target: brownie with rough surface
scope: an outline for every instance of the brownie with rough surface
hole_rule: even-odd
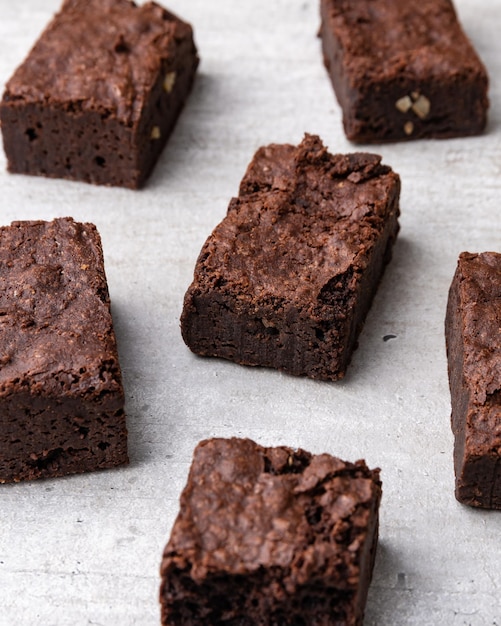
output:
[[[127,435],[124,411],[124,396],[99,233],[93,224],[75,222],[70,218],[61,218],[50,222],[37,221],[17,222],[0,229],[0,483],[59,476],[112,467],[127,462]]]
[[[465,252],[460,255],[456,272],[450,288],[445,326],[452,411],[452,429],[455,437],[454,460],[456,483],[456,497],[460,502],[473,506],[492,509],[501,509],[501,271],[501,254],[493,252],[474,254]]]
[[[211,626],[361,626],[376,551],[381,484],[378,470],[369,470],[364,461],[349,463],[327,454],[313,455],[303,450],[284,447],[263,447],[248,439],[208,439],[197,446],[188,479],[180,500],[180,509],[162,559],[160,600],[162,608],[162,624],[172,626],[206,625]]]
[[[444,138],[480,134],[486,126],[488,103],[488,79],[486,70],[460,24],[451,0],[423,0],[416,2],[401,0],[321,0],[321,35],[324,60],[343,114],[343,124],[348,139],[362,143],[396,141],[423,138]]]
[[[129,0],[65,0],[60,11],[50,23],[26,58],[7,83],[0,108],[4,147],[10,172],[78,180],[98,184],[137,188],[142,187],[154,166],[174,126],[191,88],[198,62],[191,26],[154,2],[148,2],[140,6]]]
[[[389,260],[398,230],[400,179],[377,155],[361,153],[342,155],[330,155],[317,136],[307,135],[299,146],[273,144],[258,150],[241,183],[239,196],[231,201],[226,216],[206,241],[196,264],[194,279],[185,296],[181,322],[183,338],[192,351],[200,355],[222,357],[241,364],[272,367],[292,374],[332,381],[343,377],[385,266]]]

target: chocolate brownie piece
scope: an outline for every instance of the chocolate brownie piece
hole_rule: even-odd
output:
[[[403,0],[321,0],[321,33],[324,61],[330,75],[336,95],[343,112],[343,121],[346,137],[355,142],[384,142],[428,137],[441,138],[479,134],[485,129],[488,106],[488,80],[485,68],[462,29],[451,0],[422,0],[416,3]]]
[[[385,265],[389,261],[398,226],[400,181],[397,175],[381,163],[379,156],[368,154],[330,155],[318,137],[307,135],[299,146],[271,145],[258,150],[241,184],[239,197],[230,202],[227,216],[206,241],[196,264],[194,280],[185,297],[181,323],[183,337],[190,349],[200,355],[222,357],[243,364],[273,367],[292,374],[333,381],[343,377]]]
[[[381,495],[380,470],[369,470],[364,461],[348,463],[327,454],[315,455],[285,447],[264,448],[249,439],[207,439],[196,448],[187,484],[181,496],[180,510],[164,553],[161,568],[161,586],[162,624],[172,626],[204,625],[317,626],[361,626],[375,555],[378,530],[378,511]]]
[[[62,218],[49,222],[35,221],[15,222],[0,231],[0,483],[63,475],[111,467],[127,462],[127,436],[124,412],[124,397],[99,234],[94,225],[77,223],[70,218]]]
[[[25,60],[7,83],[0,109],[4,145],[10,172],[73,179],[92,183],[137,188],[143,185],[160,155],[191,88],[198,61],[191,26],[153,2],[138,6],[129,0],[65,0],[60,11],[48,26]]]
[[[456,272],[450,288],[445,325],[449,377],[452,405],[452,428],[455,436],[454,459],[456,482],[456,498],[463,503],[484,508],[501,509],[501,341],[500,337],[501,321],[501,254],[492,252],[473,254],[465,252],[460,255]]]

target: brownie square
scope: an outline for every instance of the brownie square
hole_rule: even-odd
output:
[[[451,0],[422,0],[418,3],[399,0],[321,0],[321,34],[324,60],[343,114],[343,121],[346,137],[355,142],[380,142],[406,140],[426,137],[443,138],[479,134],[485,129],[488,105],[488,80],[486,70],[460,25]]]
[[[70,217],[48,222],[38,221],[16,222],[0,230],[0,483],[70,474],[112,467],[127,462],[127,435],[124,411],[124,397],[99,234],[93,225],[74,222]]]
[[[368,154],[330,155],[316,136],[306,135],[301,145],[271,145],[258,150],[241,183],[239,196],[231,201],[227,215],[206,241],[196,264],[194,279],[186,294],[181,320],[183,338],[192,351],[200,355],[221,357],[243,364],[273,367],[291,374],[326,380],[343,378],[385,265],[389,261],[398,226],[400,181],[398,175],[382,164],[379,156]]]
[[[491,509],[501,509],[501,260],[501,254],[493,252],[473,254],[465,252],[460,255],[457,268],[450,289],[446,315],[445,328],[452,410],[451,422],[455,439],[454,454],[457,499],[464,504]]]
[[[4,147],[10,172],[71,179],[99,184],[138,188],[143,185],[154,166],[171,132],[191,88],[198,60],[191,26],[153,2],[138,6],[129,0],[65,0],[60,11],[48,26],[25,60],[7,83],[0,109]]]
[[[313,455],[305,451],[283,447],[265,448],[245,438],[203,440],[196,448],[187,483],[180,499],[180,509],[162,559],[160,600],[162,608],[162,624],[172,626],[204,625],[321,626],[361,626],[376,550],[381,483],[378,470],[369,470],[364,461],[348,463],[327,454]]]

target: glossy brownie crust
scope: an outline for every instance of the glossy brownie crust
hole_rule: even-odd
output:
[[[124,412],[124,398],[99,235],[92,224],[80,224],[67,217],[49,222],[16,222],[0,231],[0,483],[63,475],[111,467],[127,462],[127,436]]]
[[[425,137],[442,138],[479,134],[485,129],[488,105],[487,93],[488,83],[486,70],[459,24],[452,2],[448,0],[421,0],[417,2],[401,0],[321,0],[321,34],[324,60],[342,110],[345,133],[350,140],[362,143],[407,140]]]
[[[0,109],[4,147],[10,172],[73,179],[92,183],[137,188],[144,184],[163,148],[190,91],[198,61],[191,26],[151,1],[139,7],[128,0],[66,0],[25,60],[7,83]]]
[[[161,569],[161,586],[162,624],[166,626],[189,625],[335,626],[361,625],[376,549],[381,484],[378,470],[369,470],[363,461],[352,464],[326,454],[314,456],[304,451],[284,447],[264,448],[247,439],[207,439],[196,448],[186,487],[181,495],[180,510],[164,553]]]
[[[270,145],[257,152],[241,184],[239,197],[231,201],[226,217],[207,240],[196,264],[194,280],[185,297],[181,323],[183,337],[190,349],[200,355],[221,357],[243,364],[273,367],[292,374],[333,381],[343,377],[385,265],[390,260],[393,243],[398,231],[400,178],[380,162],[380,157],[368,154],[329,155],[318,137],[307,135],[300,146]]]
[[[459,501],[469,505],[493,509],[501,509],[501,341],[500,337],[501,319],[501,254],[490,252],[472,254],[464,252],[460,256],[457,269],[450,289],[445,326],[449,376],[452,404],[452,428],[455,436],[454,457],[456,480],[456,496]]]

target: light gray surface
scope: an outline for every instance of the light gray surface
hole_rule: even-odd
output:
[[[3,153],[0,157],[1,224],[20,219],[47,219],[67,215],[96,224],[101,233],[126,390],[131,464],[128,468],[68,478],[0,487],[0,625],[158,625],[158,567],[178,506],[194,446],[201,439],[214,436],[248,436],[263,444],[300,446],[313,452],[327,451],[348,460],[364,457],[370,466],[381,466],[384,486],[379,549],[366,615],[366,625],[397,626],[409,625],[492,626],[501,624],[501,514],[471,510],[458,504],[453,497],[452,438],[449,425],[450,406],[443,335],[443,321],[447,292],[460,251],[500,250],[501,128],[501,4],[497,1],[456,0],[461,19],[491,74],[491,113],[487,135],[477,138],[371,147],[403,177],[401,234],[345,381],[321,383],[193,356],[182,343],[178,322],[184,294],[203,240],[222,218],[256,147],[271,142],[299,143],[304,131],[319,133],[332,152],[355,151],[342,134],[340,113],[324,68],[316,33],[319,23],[316,0],[171,0],[167,6],[193,23],[202,61],[193,94],[146,190],[138,192],[6,174]],[[59,0],[0,0],[0,87],[10,75],[59,5]]]

